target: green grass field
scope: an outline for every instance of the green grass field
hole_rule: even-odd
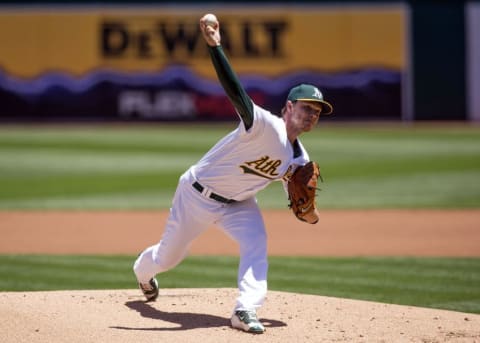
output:
[[[220,138],[234,127],[234,123],[225,125],[79,126],[6,126],[0,127],[0,210],[115,209],[168,209],[179,175],[196,161]],[[317,203],[324,209],[400,208],[476,209],[480,207],[480,127],[455,124],[443,125],[324,125],[301,138],[313,160],[319,161],[324,179]],[[276,257],[270,259],[269,285],[271,289],[441,308],[480,313],[480,258],[310,258]],[[31,290],[128,288],[136,287],[131,269],[134,256],[38,256],[0,255],[0,290],[26,291]],[[207,257],[193,256],[161,278],[162,287],[235,287],[237,259],[229,257]],[[259,201],[262,208],[287,208],[282,186],[278,182],[259,194]]]
[[[313,258],[271,257],[269,271],[269,289],[273,290],[295,292],[382,302],[438,308],[475,313],[480,313],[480,259],[420,258]],[[137,287],[132,270],[133,256],[16,256],[0,255],[0,291],[74,290],[83,289],[129,289]],[[236,288],[236,268],[238,264],[238,257],[211,257],[193,256],[187,258],[176,268],[158,276],[161,287],[165,288],[220,287]]]
[[[0,209],[151,209],[168,207],[179,175],[203,155],[215,142],[234,127],[234,123],[226,125],[173,125],[102,127],[0,127]],[[304,135],[302,140],[313,159],[319,162],[325,181],[321,186],[323,191],[318,198],[318,205],[323,208],[479,208],[480,201],[480,127],[455,125],[431,126],[335,126],[329,125]],[[280,182],[274,184],[258,195],[262,208],[285,208],[286,202]]]

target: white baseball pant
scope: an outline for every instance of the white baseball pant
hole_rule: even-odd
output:
[[[267,238],[264,222],[255,198],[229,204],[225,204],[206,197],[191,186],[196,181],[189,169],[180,178],[163,235],[159,243],[148,248],[138,257],[134,265],[134,269],[138,282],[146,283],[158,273],[162,273],[175,267],[186,257],[189,248],[194,239],[215,223],[228,235],[239,244],[240,252],[240,263],[238,269],[238,286],[240,294],[237,300],[234,310],[255,310],[263,304],[267,290],[267,273],[268,269],[267,252]]]

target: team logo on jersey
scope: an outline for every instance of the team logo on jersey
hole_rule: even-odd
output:
[[[270,159],[270,157],[266,155],[258,159],[253,161],[245,162],[240,166],[246,174],[252,174],[272,180],[275,180],[279,174],[276,169],[281,165],[282,161],[278,160]]]

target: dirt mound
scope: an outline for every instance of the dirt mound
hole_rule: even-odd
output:
[[[261,342],[480,342],[480,315],[344,299],[270,291],[265,304],[259,312],[259,316],[267,328],[267,333],[255,336],[229,328],[229,318],[237,291],[233,289],[162,289],[158,300],[153,303],[145,303],[138,290],[27,292],[0,292],[0,303],[2,342],[12,343],[29,342],[136,342],[243,342],[249,338]]]

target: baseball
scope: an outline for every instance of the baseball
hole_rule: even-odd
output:
[[[210,26],[215,28],[218,24],[218,21],[215,15],[210,13],[204,16],[204,19],[205,25]]]

